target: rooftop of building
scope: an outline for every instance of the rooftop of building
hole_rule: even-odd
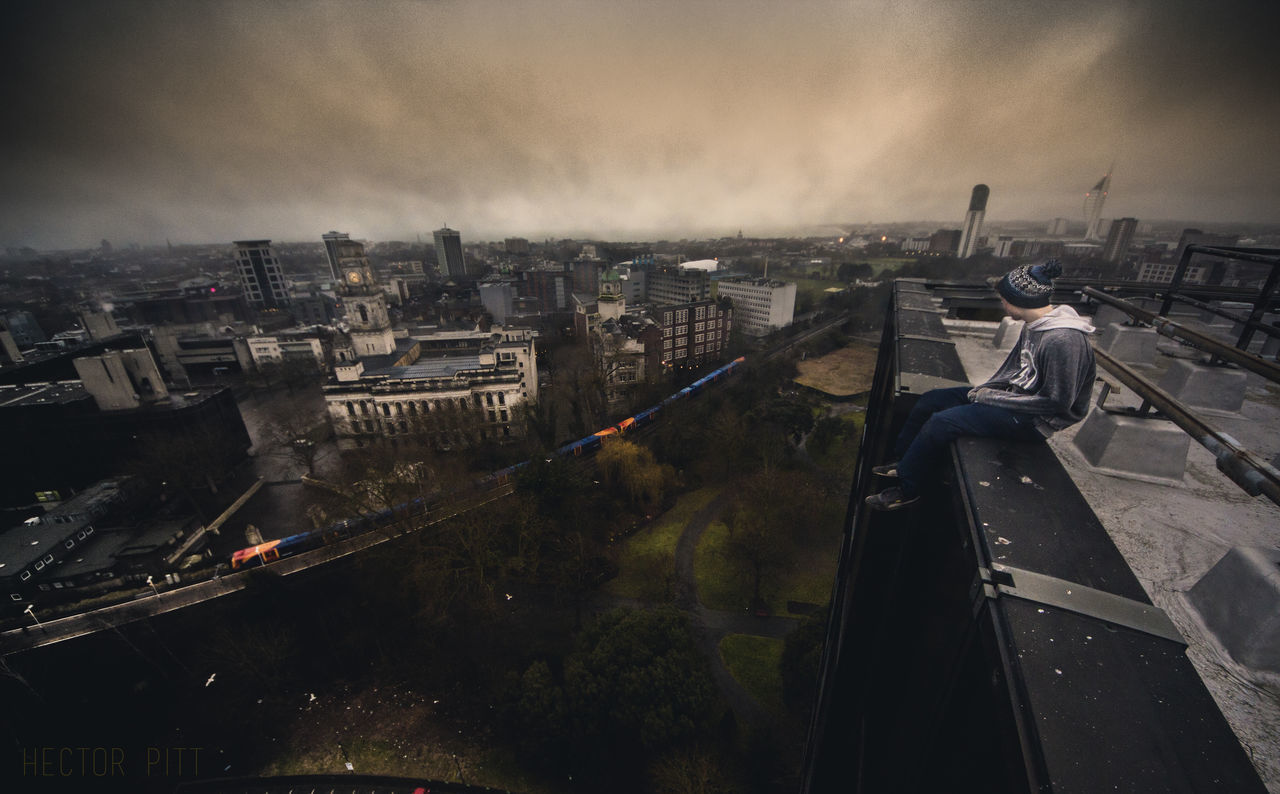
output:
[[[131,558],[146,557],[169,547],[173,539],[191,524],[191,519],[164,519],[147,522],[139,526],[115,527],[106,527],[96,532],[92,542],[85,545],[56,565],[53,576],[71,578],[109,571],[117,573],[113,568]]]
[[[1280,792],[1280,743],[1273,729],[1280,724],[1280,677],[1264,669],[1251,669],[1233,658],[1221,638],[1224,626],[1209,626],[1189,601],[1188,591],[1235,547],[1280,548],[1280,508],[1265,497],[1250,497],[1218,469],[1214,454],[1191,439],[1181,479],[1155,478],[1104,470],[1090,464],[1075,442],[1083,422],[1054,435],[1048,443],[1154,603],[1169,616],[1189,646],[1185,652],[1270,789]],[[1236,439],[1242,439],[1249,450],[1269,461],[1280,459],[1280,385],[1250,373],[1242,407],[1237,411],[1198,409],[1209,424]],[[971,383],[980,383],[996,370],[1017,338],[1013,333],[1000,348],[993,344],[998,323],[944,321]],[[1199,358],[1197,351],[1161,336],[1154,363],[1134,365],[1144,378],[1156,384],[1176,361]],[[1107,407],[1137,407],[1142,401],[1130,388],[1109,394]],[[1187,327],[1210,328],[1207,324],[1179,317]]]
[[[90,397],[80,381],[61,381],[59,382],[23,384],[19,385],[0,385],[0,408],[26,406],[68,404],[83,400]]]
[[[113,478],[95,484],[69,499],[55,506],[43,515],[34,517],[16,526],[0,529],[0,576],[13,575],[52,550],[93,522],[96,517],[105,514],[121,497],[122,478]]]
[[[718,280],[718,284],[733,283],[775,288],[787,286],[788,282],[761,276],[755,276],[739,275],[726,277]]]

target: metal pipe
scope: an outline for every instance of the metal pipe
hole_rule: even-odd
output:
[[[1187,407],[1119,361],[1100,350],[1095,350],[1096,361],[1186,432],[1215,456],[1217,468],[1251,496],[1265,495],[1273,502],[1280,506],[1280,472],[1240,444],[1232,437],[1213,428],[1191,413]]]
[[[1196,347],[1265,377],[1274,382],[1280,382],[1280,365],[1273,363],[1224,343],[1145,309],[1140,308],[1092,287],[1086,287],[1081,291],[1086,295],[1118,308],[1132,316],[1153,326],[1161,335],[1189,342]]]

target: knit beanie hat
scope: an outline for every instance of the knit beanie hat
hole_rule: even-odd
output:
[[[1062,268],[1057,259],[1051,259],[1042,264],[1021,266],[1007,273],[997,284],[997,291],[1012,305],[1021,308],[1040,308],[1048,306],[1053,289],[1052,280],[1062,273]]]

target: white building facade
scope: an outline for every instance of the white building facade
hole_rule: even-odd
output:
[[[790,324],[793,320],[796,295],[796,284],[763,278],[737,277],[717,281],[717,296],[732,300],[734,321],[746,335],[761,336]]]

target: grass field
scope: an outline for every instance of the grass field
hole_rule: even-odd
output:
[[[719,492],[714,488],[703,488],[681,496],[675,507],[624,541],[617,560],[619,575],[604,586],[604,592],[618,597],[661,600],[661,592],[657,592],[665,580],[674,576],[674,552],[680,536],[688,520],[711,501]]]
[[[829,600],[836,567],[836,560],[841,537],[834,529],[824,543],[795,550],[785,566],[773,577],[762,585],[762,595],[772,614],[802,617],[788,610],[788,601],[822,605]],[[750,578],[725,554],[730,532],[723,522],[711,523],[703,534],[695,554],[695,573],[699,598],[707,608],[741,612],[749,607],[752,595]]]
[[[759,703],[771,713],[780,715],[783,711],[782,688],[780,666],[784,643],[782,639],[739,634],[731,634],[724,637],[720,644],[720,656],[736,681]]]
[[[820,357],[797,362],[798,377],[794,381],[799,384],[836,396],[854,395],[870,391],[877,353],[876,348],[854,343]]]

